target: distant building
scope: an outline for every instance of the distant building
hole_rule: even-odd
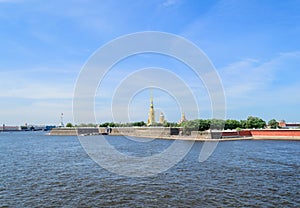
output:
[[[286,122],[283,120],[282,120],[278,122],[278,126],[281,128],[285,128],[286,126]]]
[[[287,123],[286,126],[288,129],[296,129],[300,128],[300,124],[298,123]]]
[[[164,115],[161,111],[159,119],[159,123],[162,124],[165,122],[165,121]]]
[[[186,116],[185,118],[185,113],[182,113],[180,121],[177,123],[180,124],[183,122],[187,121]]]
[[[4,123],[1,127],[0,125],[0,131],[19,131],[20,130],[19,126],[6,126]]]
[[[280,128],[291,129],[296,129],[300,128],[300,123],[287,123],[283,120],[282,120],[278,122],[280,124],[278,125]]]

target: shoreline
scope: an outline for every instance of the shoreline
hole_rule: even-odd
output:
[[[235,141],[256,140],[265,140],[284,141],[300,141],[300,137],[295,138],[279,137],[238,137],[232,137],[216,139],[210,139],[198,138],[187,136],[175,136],[165,137],[161,136],[157,137],[141,136],[131,136],[136,138],[147,139],[156,139],[175,140],[192,141],[207,142],[216,142]],[[113,136],[130,136],[132,135],[110,135]]]
[[[211,142],[228,141],[232,141],[247,140],[251,140],[254,139],[250,137],[242,138],[229,138],[211,139],[199,138],[188,136],[169,136],[171,137],[164,136],[166,137],[161,136],[153,138],[145,136],[134,136],[132,137],[141,138],[158,139],[172,140],[176,140],[193,141],[198,141],[203,142],[207,141]],[[127,136],[125,135],[119,135],[122,136]],[[113,134],[112,136],[114,136]]]
[[[250,140],[269,140],[300,141],[300,130],[291,130],[283,129],[285,130],[262,129],[247,129],[239,131],[234,130],[228,131],[192,131],[190,135],[181,135],[182,129],[178,128],[153,128],[142,127],[137,128],[133,127],[123,128],[112,128],[108,133],[106,128],[88,127],[83,128],[56,128],[51,130],[47,135],[60,136],[84,136],[101,135],[124,136],[130,136],[138,138],[152,138],[175,140],[198,141],[210,141],[214,142],[218,141],[227,141]]]

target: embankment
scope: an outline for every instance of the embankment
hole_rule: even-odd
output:
[[[94,134],[98,134],[100,133],[100,129],[99,128],[89,127],[81,127],[79,128],[55,128],[50,131],[49,135],[67,136],[75,136],[79,135]]]
[[[300,140],[300,129],[247,129],[249,130],[233,131],[223,131],[222,134],[222,138],[230,138],[237,137],[235,138],[249,137],[255,140]]]
[[[253,139],[262,140],[260,139],[283,140],[299,140],[300,142],[300,129],[264,129],[258,130],[252,129],[254,130],[250,130],[252,135]]]
[[[215,132],[207,131],[192,131],[190,135],[183,135],[183,128],[159,127],[119,127],[117,128],[111,128],[109,135],[120,135],[136,137],[153,138],[172,139],[193,140],[202,141],[217,140],[221,141],[235,140],[254,139],[259,140],[263,139],[284,140],[300,140],[300,129],[252,129],[237,131],[213,131]],[[82,127],[78,128],[55,128],[50,131],[49,135],[68,135],[72,136],[81,135],[92,135],[105,134],[107,133],[107,129],[103,127],[98,128],[94,127]]]

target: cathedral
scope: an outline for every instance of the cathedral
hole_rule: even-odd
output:
[[[148,115],[147,126],[150,126],[155,124],[156,123],[155,120],[155,113],[153,101],[153,96],[151,92],[150,101],[150,107]],[[162,124],[165,122],[165,118],[163,113],[161,111],[159,119],[159,123]],[[184,113],[182,113],[181,118],[182,119],[178,122],[179,124],[183,122],[187,121],[187,120]]]

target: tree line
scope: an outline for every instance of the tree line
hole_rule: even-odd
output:
[[[211,129],[216,129],[220,130],[225,129],[225,130],[230,129],[254,129],[252,128],[259,129],[266,128],[267,126],[274,129],[279,128],[278,122],[274,118],[267,123],[262,119],[258,117],[250,116],[245,120],[237,120],[229,119],[225,120],[219,119],[198,119],[186,121],[179,124],[174,122],[169,122],[165,121],[164,123],[155,123],[151,126],[174,127],[182,127],[188,131],[203,131]],[[97,127],[95,126],[104,127],[143,127],[148,125],[143,121],[139,121],[140,122],[117,123],[112,122],[108,122],[102,123],[98,125],[90,123],[91,124],[81,124],[73,126],[71,123],[67,123],[66,127]]]
[[[192,131],[203,131],[211,129],[222,130],[222,129],[226,130],[231,129],[229,130],[238,129],[254,129],[252,128],[258,129],[265,128],[267,125],[265,121],[258,117],[249,116],[246,120],[237,120],[229,119],[225,120],[217,119],[209,119],[203,120],[205,119],[198,119],[184,122],[180,125],[185,128],[184,129]]]

